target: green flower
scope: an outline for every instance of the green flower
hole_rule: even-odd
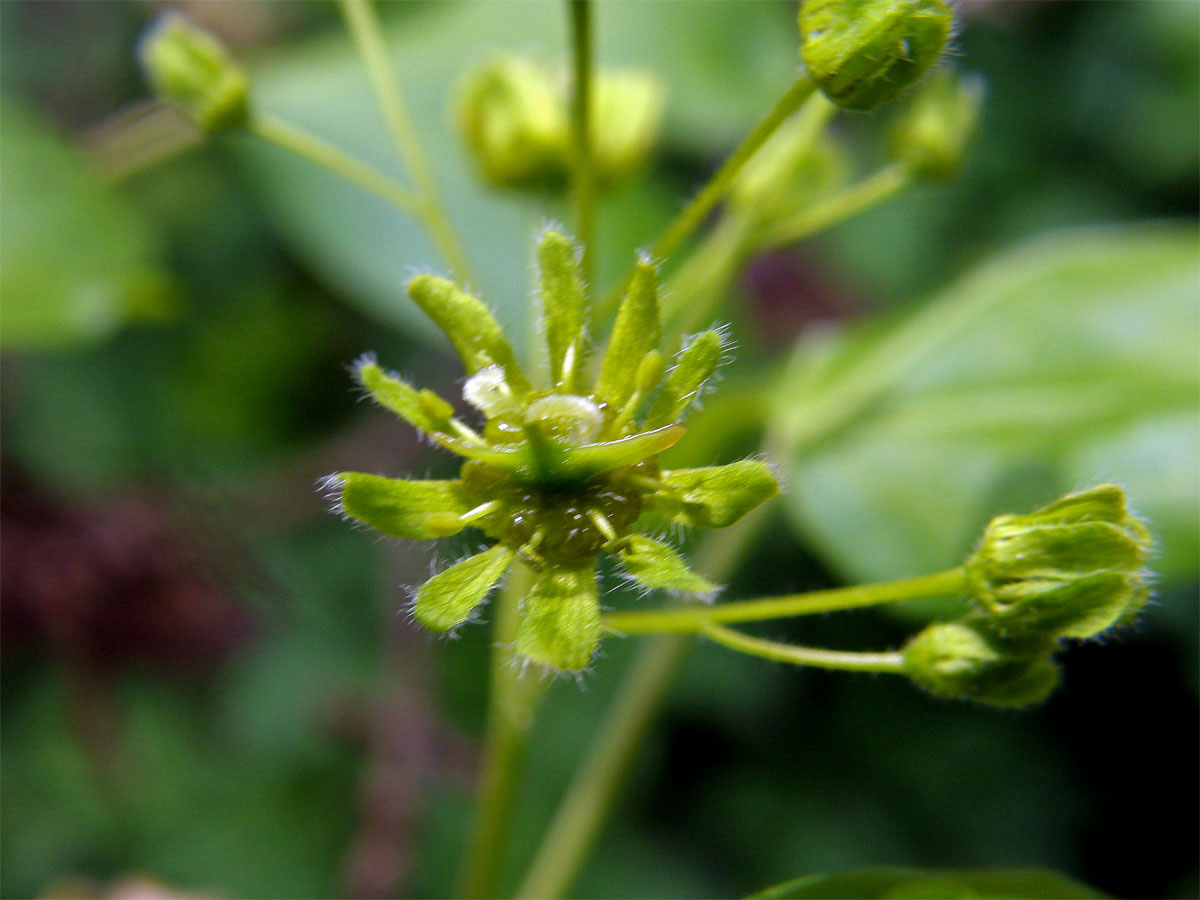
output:
[[[717,587],[692,571],[673,548],[636,531],[645,514],[655,514],[681,526],[724,528],[779,491],[769,467],[757,459],[698,469],[662,470],[656,456],[679,442],[687,428],[679,421],[710,382],[723,356],[722,334],[712,330],[691,338],[668,366],[661,351],[656,269],[648,259],[638,261],[604,353],[593,353],[587,336],[588,304],[574,245],[563,235],[548,230],[539,243],[541,322],[548,362],[545,386],[537,386],[524,372],[486,305],[446,279],[421,274],[408,283],[409,294],[448,336],[468,372],[463,399],[485,419],[480,429],[460,421],[450,404],[430,391],[416,389],[365,357],[356,366],[357,379],[372,398],[464,460],[458,480],[405,480],[354,472],[337,473],[328,479],[339,511],[386,534],[412,539],[435,539],[473,527],[495,542],[491,547],[438,573],[415,592],[415,619],[434,632],[452,629],[467,621],[518,558],[538,573],[522,604],[516,651],[526,659],[561,670],[578,671],[589,665],[601,633],[595,566],[601,552],[615,557],[627,578],[644,588],[706,595]]]

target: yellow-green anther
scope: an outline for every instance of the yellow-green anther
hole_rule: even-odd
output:
[[[759,460],[744,460],[727,465],[689,469],[668,470],[661,473],[660,478],[666,488],[665,493],[648,497],[649,503],[677,523],[693,527],[718,528],[728,527],[752,509],[779,493],[779,486],[769,467]]]
[[[586,316],[585,291],[576,247],[568,238],[554,231],[545,231],[538,248],[543,329],[548,351],[551,383],[557,390],[567,393],[576,393],[576,376],[584,357],[584,331]]]
[[[417,590],[413,613],[419,623],[433,631],[445,631],[463,623],[500,580],[515,556],[515,550],[502,544],[497,544],[489,549],[457,563],[434,576]]]
[[[476,164],[485,179],[496,186],[523,189],[557,188],[565,182],[568,147],[568,122],[566,102],[551,73],[532,63],[509,55],[486,62],[471,72],[463,82],[456,106],[456,123]]]
[[[721,362],[723,350],[723,339],[717,331],[707,331],[695,337],[679,354],[675,365],[668,374],[647,418],[647,426],[654,427],[679,419],[700,393]]]
[[[517,654],[536,663],[564,671],[579,671],[586,668],[590,662],[601,635],[599,602],[593,564],[572,567],[560,565],[548,567],[539,574],[530,593],[524,600],[516,644]]]
[[[642,587],[695,594],[709,594],[716,590],[716,586],[691,570],[679,554],[665,544],[641,535],[633,534],[623,540],[619,556],[625,572]]]
[[[1028,515],[1001,515],[990,522],[976,552],[966,561],[969,595],[990,628],[1005,634],[1038,633],[1080,639],[1095,637],[1113,626],[1124,624],[1135,618],[1150,597],[1150,577],[1144,566],[1154,547],[1145,526],[1128,512],[1123,491],[1115,485],[1104,485],[1072,494]]]
[[[946,0],[806,0],[799,13],[803,58],[810,76],[828,97],[841,106],[857,110],[871,110],[894,99],[910,85],[917,81],[940,56],[950,36],[953,24],[952,12]]]
[[[662,352],[656,349],[648,352],[643,358],[638,368],[636,383],[636,393],[642,396],[648,395],[661,381],[665,368],[665,360]]]
[[[341,472],[332,478],[329,485],[337,491],[336,508],[345,515],[362,522],[385,534],[412,539],[430,539],[461,531],[462,525],[452,531],[446,532],[448,520],[456,520],[470,508],[462,496],[459,481],[417,480],[394,479],[358,472]]]
[[[974,134],[984,93],[982,78],[975,76],[958,76],[946,71],[931,77],[914,98],[912,106],[893,126],[890,137],[890,146],[893,157],[907,164],[918,178],[942,180],[955,176],[961,166],[967,146]]]
[[[415,276],[408,284],[408,291],[411,297],[448,337],[470,376],[491,365],[499,366],[505,373],[507,384],[515,394],[522,395],[528,392],[530,385],[518,364],[514,353],[498,324],[485,304],[447,279],[427,274]]]
[[[444,420],[435,414],[443,410],[423,395],[428,392],[421,391],[385,371],[370,358],[359,360],[355,368],[355,378],[377,403],[404,419],[419,430],[431,433],[439,431]]]
[[[1026,706],[1041,701],[1053,691],[1058,681],[1058,670],[1052,658],[1055,644],[1052,639],[1020,643],[1006,642],[997,636],[966,622],[931,624],[910,640],[903,650],[904,672],[912,681],[936,696],[951,699],[968,699],[996,706],[1013,707]]]
[[[247,77],[243,69],[233,62],[222,43],[210,33],[194,25],[178,14],[168,13],[159,18],[142,40],[139,49],[139,57],[147,78],[156,94],[176,107],[204,132],[213,133],[244,126],[249,117]]]
[[[468,378],[463,387],[463,397],[466,402],[485,414],[490,419],[499,417],[510,418],[519,416],[521,412],[521,405],[509,385],[505,371],[498,365],[489,365]]]
[[[661,325],[657,299],[657,275],[655,266],[647,259],[643,258],[637,263],[625,296],[621,303],[595,388],[597,398],[617,408],[623,406],[635,389],[640,365],[646,354],[658,347],[661,336]]]
[[[433,391],[428,389],[421,389],[418,393],[418,402],[422,410],[429,420],[437,424],[439,428],[445,428],[454,414],[453,406]]]

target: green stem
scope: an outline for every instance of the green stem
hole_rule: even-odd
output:
[[[700,631],[709,624],[754,621],[830,612],[920,598],[960,594],[965,590],[966,576],[962,566],[941,572],[898,581],[847,587],[747,601],[661,610],[612,613],[605,615],[603,620],[606,629],[620,634],[683,633]]]
[[[656,259],[668,258],[699,226],[715,206],[731,188],[747,163],[789,117],[814,93],[815,85],[804,73],[797,78],[764,118],[733,152],[707,183],[652,245],[650,253]],[[604,319],[611,315],[619,303],[629,280],[627,276],[601,304],[599,318]]]
[[[640,650],[577,772],[516,895],[520,898],[552,898],[562,896],[568,889],[618,795],[626,772],[637,749],[643,745],[645,736],[671,682],[692,642],[687,636],[673,636],[654,640]]]
[[[652,254],[660,258],[668,256],[691,235],[717,203],[729,190],[745,165],[776,131],[814,91],[814,84],[806,74],[800,76],[783,95],[765,117],[730,156],[704,187],[652,246]]]
[[[388,61],[386,46],[378,18],[369,0],[341,0],[341,7],[357,47],[362,56],[389,130],[402,160],[416,185],[419,199],[420,216],[435,244],[458,280],[474,284],[469,261],[445,213],[433,174],[424,154],[395,73]]]
[[[571,136],[572,142],[571,191],[576,237],[582,248],[581,270],[585,284],[591,284],[593,276],[594,190],[591,139],[591,121],[593,57],[591,34],[591,5],[589,0],[569,0],[573,70],[571,105]]]
[[[533,722],[535,705],[542,692],[543,682],[536,678],[521,678],[520,668],[512,650],[519,623],[519,603],[529,589],[531,571],[519,562],[510,572],[508,580],[496,601],[486,734],[480,774],[479,799],[458,895],[465,898],[495,897],[529,732]]]
[[[384,200],[407,214],[420,218],[420,204],[411,191],[377,170],[365,164],[324,140],[294,125],[268,115],[255,115],[249,126],[250,133],[291,152],[342,177]]]
[[[786,644],[752,637],[717,624],[705,624],[701,630],[702,635],[733,650],[775,661],[830,669],[884,673],[901,673],[905,662],[900,652],[859,652],[837,651]]]
[[[772,226],[764,232],[759,241],[761,247],[775,247],[799,242],[840,223],[891,197],[912,182],[912,171],[906,164],[894,163],[882,168],[870,176],[821,202],[806,208],[795,215]]]

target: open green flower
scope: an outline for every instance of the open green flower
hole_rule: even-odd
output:
[[[628,578],[642,587],[705,595],[717,587],[693,572],[673,548],[636,531],[643,514],[655,514],[683,526],[724,528],[779,491],[769,467],[758,459],[696,469],[661,470],[656,457],[684,437],[682,417],[710,381],[722,358],[724,341],[719,331],[708,331],[691,338],[668,366],[661,351],[656,269],[648,259],[638,261],[594,380],[589,377],[588,302],[574,245],[561,234],[547,230],[539,243],[541,322],[548,358],[548,386],[536,387],[519,366],[508,342],[486,306],[451,282],[431,275],[418,275],[408,285],[409,294],[449,337],[468,372],[463,399],[485,417],[484,427],[476,430],[456,417],[452,406],[434,393],[415,388],[365,358],[356,365],[357,378],[372,398],[465,460],[457,480],[405,480],[347,471],[329,477],[339,511],[386,534],[412,539],[430,539],[452,535],[471,525],[496,542],[489,549],[444,569],[415,592],[415,619],[435,632],[454,628],[467,620],[518,558],[538,573],[522,605],[516,652],[530,661],[575,672],[588,666],[602,633],[595,568],[600,553],[614,555]]]

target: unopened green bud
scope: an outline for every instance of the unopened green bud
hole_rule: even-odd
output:
[[[940,56],[950,36],[953,20],[951,9],[945,0],[807,0],[801,8],[799,22],[803,42],[802,55],[810,76],[825,94],[838,105],[855,110],[871,110],[894,99],[910,85],[916,82]]]
[[[214,133],[244,126],[249,114],[247,77],[244,70],[233,62],[222,43],[210,33],[192,24],[178,14],[167,13],[156,22],[142,40],[139,50],[140,61],[153,90],[162,98],[178,108],[205,133]]]
[[[918,178],[945,179],[952,177],[960,167],[967,147],[975,131],[984,91],[982,79],[976,76],[959,77],[949,73],[941,73],[923,86],[910,108],[895,125],[891,135],[891,148],[893,156],[906,163]]]
[[[561,90],[555,86],[553,77],[541,67],[516,57],[503,56],[484,64],[469,74],[462,86],[456,109],[457,125],[485,179],[496,186],[530,189],[542,189],[560,186],[565,182],[568,145],[568,117]]]
[[[484,178],[495,186],[529,190],[554,190],[566,184],[571,168],[571,144],[568,82],[563,72],[512,56],[500,56],[470,72],[461,89],[456,109],[457,125]],[[632,71],[597,71],[593,83],[590,121],[591,167],[596,186],[607,188],[623,181],[644,162],[657,137],[666,93],[659,81],[643,73]]]
[[[1111,627],[1131,622],[1147,602],[1150,592],[1150,577],[1144,566],[1154,544],[1144,524],[1128,512],[1123,491],[1115,485],[1103,485],[1066,496],[1028,515],[999,515],[989,523],[979,546],[966,563],[969,594],[990,627],[1003,634],[1037,633],[1080,639],[1095,637]]]
[[[1058,681],[1058,669],[1053,661],[1054,641],[1050,639],[1020,642],[1008,641],[966,622],[931,624],[912,638],[903,650],[904,672],[912,681],[936,696],[949,699],[968,699],[992,705],[1009,707],[1024,706],[1039,702],[1052,692]]]
[[[597,185],[602,188],[612,187],[624,181],[644,164],[657,140],[665,99],[665,91],[661,82],[646,73],[627,71],[601,71],[596,76],[591,115],[591,151]]]

